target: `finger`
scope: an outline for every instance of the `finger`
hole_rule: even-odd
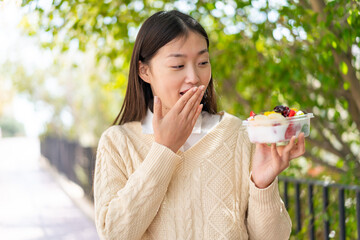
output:
[[[157,122],[158,121],[162,119],[163,118],[162,113],[162,105],[161,101],[159,97],[155,96],[154,99],[154,105],[153,110],[154,114],[153,121]]]
[[[286,148],[282,147],[284,146],[276,147],[276,144],[272,144],[272,158],[277,160],[275,162],[277,170],[281,169],[280,170],[282,171],[288,167],[289,167],[290,163],[290,161],[289,157],[284,157],[284,155],[279,154],[279,148],[284,150]],[[289,155],[289,153],[286,154]]]
[[[188,119],[193,119],[198,110],[198,106],[200,105],[202,98],[204,94],[204,86],[200,86],[198,92],[196,93],[197,97],[197,99],[195,99],[195,101],[194,105],[190,105],[193,104],[189,101],[187,105],[184,109],[184,114],[186,114],[186,111],[191,111],[188,114]],[[188,107],[189,107],[189,109],[185,109]]]
[[[299,138],[296,145],[296,148],[291,151],[290,157],[292,158],[296,158],[302,156],[305,152],[305,139],[304,134],[300,134],[302,135],[299,135]]]
[[[284,147],[285,146],[277,146],[277,150],[281,158],[282,154],[283,156]]]
[[[201,92],[199,95],[198,100],[198,104],[197,104],[198,106],[201,102],[203,98],[204,94],[206,90],[206,87],[203,85],[202,85],[198,88],[200,88]]]
[[[190,98],[196,93],[198,88],[197,87],[193,87],[184,94],[177,102],[174,106],[174,109],[176,109],[177,113],[180,113],[186,105]]]
[[[305,153],[305,135],[302,131],[302,133],[300,133],[298,140],[298,145],[300,149],[303,154]]]
[[[285,146],[283,151],[286,152],[290,152],[293,148],[295,146],[295,142],[296,138],[295,136],[292,136],[288,144]]]
[[[281,160],[281,158],[277,150],[276,145],[277,144],[273,143],[271,145],[271,154],[273,159],[275,159],[277,164],[279,164],[279,160]]]
[[[197,90],[196,92],[189,100],[186,104],[184,108],[182,109],[181,113],[188,117],[188,119],[192,119],[192,118],[195,113],[197,109],[197,106],[199,106],[197,103],[198,98],[203,94],[203,90],[204,86],[200,86]],[[192,113],[194,114],[189,114]]]
[[[201,104],[196,108],[197,110],[192,120],[192,127],[194,127],[199,116],[202,110],[203,106],[203,104]]]
[[[290,158],[290,155],[291,149],[292,151],[295,145],[295,138],[296,140],[295,136],[292,136],[289,143],[285,146],[282,153],[282,157],[281,157],[283,161],[288,162]]]

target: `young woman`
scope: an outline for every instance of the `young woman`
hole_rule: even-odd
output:
[[[175,11],[155,13],[144,22],[138,34],[133,51],[126,95],[122,108],[112,127],[106,130],[99,141],[95,174],[94,188],[96,224],[101,239],[154,239],[158,240],[187,239],[277,239],[288,239],[291,231],[291,221],[279,194],[277,176],[288,167],[291,159],[301,156],[304,152],[304,135],[300,135],[298,141],[293,137],[288,145],[279,147],[274,144],[270,147],[265,144],[251,144],[241,120],[225,112],[217,112],[215,93],[211,70],[208,35],[200,24],[188,15]]]

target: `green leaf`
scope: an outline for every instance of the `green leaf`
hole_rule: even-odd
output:
[[[347,75],[348,71],[348,67],[346,63],[343,61],[340,63],[340,68],[341,72],[345,75]]]
[[[337,47],[337,43],[334,41],[332,41],[332,45],[335,50]]]
[[[350,83],[346,81],[347,82],[344,82],[343,86],[344,90],[348,90],[350,87]]]
[[[351,25],[352,24],[352,20],[350,15],[347,19],[348,24]]]
[[[341,136],[359,135],[360,127],[353,121],[348,109],[348,102],[342,95],[334,94],[343,89],[348,92],[352,85],[339,79],[339,73],[347,75],[351,66],[342,61],[338,66],[334,59],[333,50],[341,54],[350,54],[353,59],[357,58],[350,52],[352,44],[359,44],[360,26],[359,7],[355,1],[342,0],[336,1],[325,1],[326,20],[319,24],[316,12],[310,8],[303,7],[294,1],[286,1],[288,5],[278,9],[279,18],[276,23],[267,22],[260,24],[251,23],[247,13],[252,7],[252,1],[233,0],[236,13],[234,17],[215,18],[211,14],[216,7],[215,2],[230,4],[225,0],[197,1],[196,6],[190,13],[202,23],[209,36],[211,64],[220,109],[240,116],[247,116],[251,110],[257,111],[268,110],[280,103],[296,106],[300,105],[303,110],[317,109],[317,118],[322,128],[321,122],[328,121]],[[31,25],[30,21],[23,23],[30,33],[35,34],[46,29],[53,37],[53,41],[42,46],[67,51],[70,41],[75,38],[79,40],[79,48],[86,53],[94,52],[99,68],[92,66],[92,78],[83,73],[84,78],[92,79],[91,83],[76,76],[71,84],[78,84],[72,95],[80,98],[74,106],[83,106],[83,102],[94,111],[78,107],[75,112],[80,112],[74,126],[85,126],[80,119],[92,119],[91,126],[102,126],[116,115],[122,102],[126,88],[131,55],[134,44],[128,35],[130,27],[138,28],[151,14],[162,9],[173,9],[173,2],[166,0],[151,1],[141,0],[146,11],[136,12],[131,0],[115,1],[90,1],[60,0],[48,13],[34,10],[40,15],[37,24]],[[34,75],[29,81],[24,81],[18,74],[19,83],[29,82],[21,90],[30,94],[40,91],[36,88],[42,86]],[[274,40],[276,30],[283,35],[304,32],[305,40],[296,37],[292,42],[286,41],[286,36],[279,40]],[[311,138],[321,141],[325,141],[331,146],[331,139],[323,139],[320,133],[314,127],[311,131]],[[59,67],[54,70],[54,79],[58,77],[56,73],[79,71],[84,68],[80,63],[78,68],[64,69]],[[319,147],[311,154],[326,161],[327,150]],[[323,109],[336,109],[334,118],[325,120],[326,114],[322,114]],[[225,28],[240,26],[240,32],[232,35],[225,34]],[[93,87],[92,92],[81,99],[81,88]],[[106,25],[102,24],[105,17],[115,18],[116,22]],[[349,137],[343,141],[349,149],[354,140]],[[341,112],[350,116],[346,121],[339,121]],[[58,27],[55,20],[60,17],[65,24]],[[317,101],[320,96],[326,99],[320,108]],[[296,169],[291,172],[298,176],[301,169]],[[43,100],[51,105],[57,105],[51,100]],[[38,0],[25,0],[26,3],[36,3]],[[85,132],[93,132],[93,129],[84,127]],[[335,174],[325,172],[324,174],[336,178]],[[247,104],[239,103],[239,95]],[[360,148],[360,143],[357,139],[355,147]],[[309,146],[307,150],[311,151],[313,147]],[[37,95],[50,96],[46,93]],[[109,79],[102,77],[108,74]],[[291,32],[283,32],[284,28]],[[72,63],[71,59],[67,62]]]
[[[264,50],[264,42],[260,39],[257,40],[255,45],[258,52],[263,52]]]

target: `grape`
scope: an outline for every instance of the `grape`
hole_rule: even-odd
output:
[[[281,113],[284,117],[288,117],[290,112],[290,111],[289,107],[281,105],[279,105],[275,107],[274,110],[277,113]]]

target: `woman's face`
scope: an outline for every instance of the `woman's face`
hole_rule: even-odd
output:
[[[195,86],[203,85],[207,87],[211,77],[211,68],[206,40],[203,36],[197,33],[190,31],[187,37],[176,38],[159,49],[148,65],[140,63],[139,67],[140,77],[151,85],[152,91],[154,96],[158,96],[161,99],[164,116],[169,111],[182,96],[185,92]]]

